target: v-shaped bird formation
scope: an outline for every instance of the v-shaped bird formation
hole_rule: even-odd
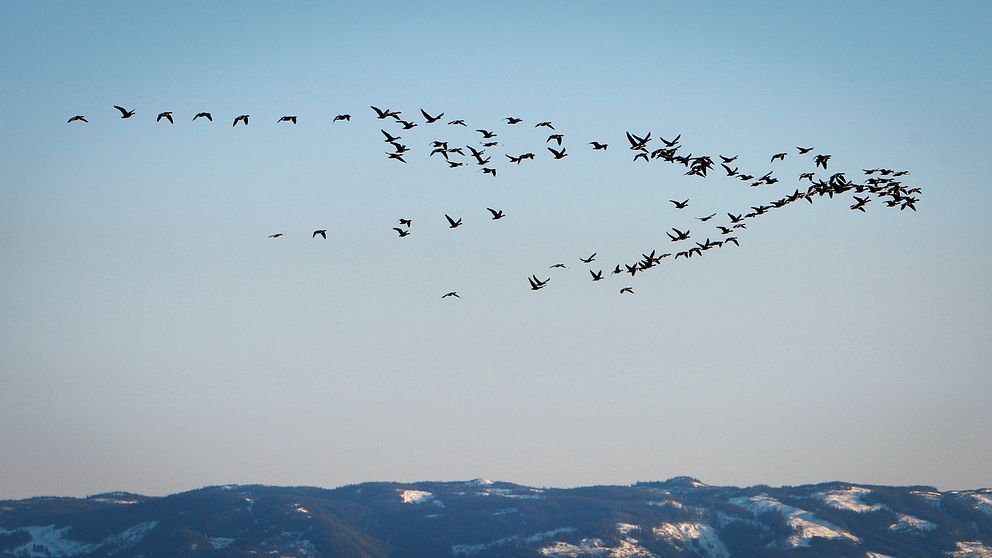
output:
[[[713,240],[707,235],[673,227],[665,234],[676,247],[668,251],[653,248],[634,261],[615,265],[610,275],[635,275],[658,267],[666,258],[686,260],[729,245],[740,246],[738,232],[747,228],[748,221],[803,200],[812,205],[815,200],[851,194],[853,201],[849,210],[864,212],[873,200],[885,207],[916,211],[922,188],[905,186],[902,179],[909,171],[884,168],[863,169],[864,178],[859,181],[849,179],[844,172],[827,173],[831,154],[815,153],[815,147],[795,146],[795,152],[790,149],[771,154],[769,164],[782,163],[789,157],[804,157],[812,162],[812,170],[799,174],[793,194],[782,195],[738,213],[726,213],[728,220],[710,229]],[[714,168],[715,160],[711,155],[685,154],[681,132],[669,139],[657,137],[661,147],[653,148],[652,132],[645,133],[626,131],[624,135],[634,163],[661,162],[683,166],[685,175],[705,179]],[[444,138],[430,140],[428,160],[438,155],[451,171],[473,163],[482,174],[496,178],[499,158],[494,161],[492,150],[508,147],[500,142],[500,130],[491,126],[480,126],[474,130],[480,135],[478,145],[459,146]],[[453,119],[443,123],[444,111],[435,114],[423,108],[419,110],[423,125],[402,118],[402,111],[370,106],[375,120],[399,125],[393,132],[380,128],[385,141],[393,150],[385,152],[386,160],[407,164],[407,157],[415,150],[404,144],[400,133],[420,127],[439,130],[454,126],[470,128],[465,119]],[[719,158],[725,179],[736,179],[754,188],[770,187],[781,181],[772,170],[764,173],[743,171],[735,164],[739,155],[728,156],[720,154]],[[536,121],[532,129],[547,128],[553,132],[543,141],[551,161],[562,161],[568,157],[565,134],[557,129],[551,120]],[[412,235],[413,219],[399,218],[397,227],[392,227],[400,239]],[[538,157],[532,150],[517,155],[503,153],[509,164],[516,166]],[[542,290],[550,284],[551,276],[543,280],[534,273],[526,279],[532,291]],[[175,125],[174,111],[156,112],[155,122],[166,126]],[[581,142],[588,151],[605,152],[610,145],[598,139]],[[344,113],[320,118],[330,125],[352,122],[352,115]],[[678,212],[692,211],[691,198],[669,200]],[[463,227],[463,218],[441,213],[449,229]],[[277,124],[297,124],[303,119],[295,114],[283,115],[273,120]],[[232,126],[249,127],[250,114],[241,114],[233,118]],[[503,126],[517,126],[525,122],[523,118],[508,115],[500,121]],[[135,117],[136,110],[113,104],[123,120]],[[492,221],[501,220],[509,215],[504,210],[486,207]],[[90,123],[87,116],[80,114],[69,118],[66,124],[83,125]],[[200,111],[191,118],[192,123],[202,118],[209,124],[213,122],[212,112]],[[593,282],[603,281],[604,270],[587,269]],[[597,260],[594,251],[591,256],[577,259],[585,268]],[[705,224],[719,215],[718,211],[694,218]],[[311,238],[327,239],[327,229],[312,231]],[[620,294],[634,294],[633,287],[625,286],[618,290]],[[441,298],[462,298],[454,291],[447,291]],[[569,269],[565,263],[554,263],[549,269]],[[272,240],[287,236],[280,232],[268,235]],[[803,189],[797,186],[808,182]]]

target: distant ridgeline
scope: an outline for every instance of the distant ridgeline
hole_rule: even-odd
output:
[[[729,558],[734,557],[992,557],[992,489],[941,493],[930,487],[863,486],[837,482],[794,487],[717,487],[684,476],[666,481],[566,489],[541,489],[481,479],[466,482],[370,483],[332,489],[235,485],[207,488],[165,497],[148,497],[119,491],[85,498],[37,498],[0,502],[0,556],[35,557],[326,557],[673,557]]]
[[[852,195],[850,209],[864,213],[872,200],[887,207],[916,211],[922,188],[905,186],[902,181],[909,171],[886,168],[863,169],[864,180],[850,180],[844,172],[827,171],[832,155],[816,151],[814,147],[795,146],[778,153],[762,155],[761,161],[769,161],[759,170],[741,170],[737,155],[718,155],[723,180],[739,180],[753,188],[766,189],[780,183],[780,176],[767,167],[782,167],[787,157],[807,163],[796,178],[789,178],[793,193],[769,196],[766,202],[743,208],[697,208],[685,194],[671,200],[678,226],[665,233],[672,243],[668,249],[655,246],[630,251],[641,256],[628,260],[603,262],[607,267],[599,270],[595,251],[577,267],[589,272],[592,281],[604,280],[604,270],[615,276],[634,275],[659,266],[666,257],[674,259],[700,257],[711,250],[740,245],[744,229],[758,217],[799,202]],[[496,178],[500,167],[516,169],[536,159],[536,151],[557,164],[564,164],[570,147],[565,134],[550,121],[539,121],[531,126],[521,118],[509,116],[496,123],[468,125],[464,119],[442,120],[444,112],[434,115],[422,108],[416,122],[402,118],[402,112],[371,106],[372,114],[356,119],[355,125],[377,121],[387,149],[386,160],[406,164],[419,150],[402,142],[409,141],[432,161],[455,172],[466,172],[461,167],[477,167],[482,176]],[[662,137],[652,139],[652,132],[628,132],[624,134],[635,165],[662,161],[685,171],[683,175],[706,179],[718,160],[714,156],[686,154],[680,133],[669,140]],[[573,149],[581,148],[591,157],[604,158],[610,145],[601,138],[582,138]],[[501,141],[500,134],[509,127],[522,125],[530,136],[524,145],[508,146]],[[413,220],[408,216],[390,216],[389,224],[401,240],[413,234]],[[353,125],[351,114],[315,117],[317,125],[340,127]],[[193,126],[210,126],[214,122],[211,112],[199,112],[183,124]],[[434,226],[462,227],[462,217],[438,213]],[[271,116],[270,125],[296,127],[302,118],[294,115]],[[509,215],[503,208],[479,208],[478,213],[495,221]],[[542,290],[552,281],[534,274],[527,278],[531,290]],[[172,111],[158,113],[155,126],[174,126],[175,119]],[[250,114],[240,114],[233,119],[232,127],[249,127]],[[85,115],[77,114],[66,121],[71,126],[87,126],[89,121]],[[114,105],[121,119],[132,119],[137,111]],[[311,239],[327,239],[327,229],[306,230]],[[278,239],[288,235],[281,231],[268,234],[269,238]],[[635,294],[631,286],[620,288],[620,294]],[[560,262],[550,265],[551,269],[567,269],[566,264]],[[456,291],[445,293],[444,298],[460,298]],[[410,136],[406,141],[400,133]]]

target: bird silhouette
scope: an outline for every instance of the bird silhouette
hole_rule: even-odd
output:
[[[351,115],[349,114],[341,114],[337,115],[333,118],[332,123],[334,122],[341,121],[350,121],[351,119]]]
[[[114,108],[120,111],[122,119],[126,119],[131,117],[135,114],[135,110],[128,110],[120,106],[114,105]]]
[[[442,118],[444,114],[443,112],[436,116],[432,116],[423,109],[420,110],[426,121],[426,123],[430,124],[436,122]]]
[[[452,291],[445,294],[441,297],[442,299],[450,297],[460,298],[460,296],[457,292],[453,291]]]
[[[674,204],[676,209],[683,209],[687,207],[689,202],[689,199],[687,199],[681,202],[674,200],[669,200],[670,202]]]
[[[316,238],[317,235],[319,235],[324,239],[326,240],[326,230],[322,229],[321,230],[317,230],[313,231],[312,238]]]
[[[411,234],[409,230],[398,228],[400,227],[393,227],[393,230],[396,231],[401,238],[407,236]]]
[[[86,123],[88,123],[88,120],[82,115],[76,115],[67,120],[67,123],[70,123],[78,121]]]
[[[603,279],[603,271],[601,270],[597,272],[592,271],[594,270],[589,270],[589,271],[592,276],[592,280],[595,281],[599,281]]]
[[[212,122],[212,117],[211,113],[207,112],[198,112],[193,118],[194,121],[199,118],[206,118],[207,120]]]
[[[519,123],[522,122],[522,119],[513,117],[506,117],[505,119],[509,125],[514,125]]]
[[[587,258],[580,258],[580,261],[587,264],[592,263],[595,259],[597,253],[594,253]]]
[[[294,115],[288,115],[286,116],[282,116],[277,122],[277,123],[286,122],[290,122],[293,124],[297,124],[298,117]]]
[[[548,149],[554,156],[554,160],[559,160],[565,158],[567,155],[565,147],[559,151],[549,147]]]
[[[464,120],[460,119],[450,121],[446,124],[450,125],[454,125],[467,126]]]
[[[498,220],[506,216],[502,210],[496,210],[491,208],[487,208],[487,210],[491,213],[492,217],[492,220]]]
[[[398,220],[398,224],[406,226],[409,229],[412,225],[412,219],[401,218]]]
[[[544,121],[536,124],[535,127],[546,127],[555,130],[555,129],[551,122],[549,121]]]
[[[249,122],[249,115],[245,114],[238,116],[234,119],[232,126],[236,126],[239,121],[243,122],[245,126],[247,126]]]
[[[777,159],[781,161],[784,161],[784,159],[787,154],[788,153],[782,152],[781,153],[777,153],[772,156],[771,158],[771,162],[773,162]]]
[[[589,142],[590,146],[591,144],[594,150],[606,150],[608,146],[608,144],[598,143],[600,142],[592,141],[594,142]]]
[[[462,225],[462,219],[460,218],[456,221],[446,214],[445,213],[445,217],[449,223],[449,227],[453,229],[458,227]]]
[[[374,106],[370,106],[377,114],[377,119],[383,119],[391,117],[398,120],[401,112],[397,111],[392,111],[388,109],[382,110]]]
[[[697,217],[697,219],[703,222],[705,222],[709,220],[715,216],[717,214],[715,213],[714,213],[704,217]]]
[[[160,121],[164,118],[168,120],[170,124],[174,124],[173,116],[171,111],[166,111],[168,112],[163,112],[158,115],[156,119],[156,123]]]
[[[269,238],[278,238],[284,236],[284,233],[276,233],[269,235]]]
[[[813,147],[801,147],[797,146],[796,148],[798,151],[800,155],[805,154],[813,150],[815,148]]]
[[[620,294],[626,294],[624,293],[634,294],[632,287],[625,287],[620,289]]]

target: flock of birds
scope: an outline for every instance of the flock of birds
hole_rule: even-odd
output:
[[[873,198],[887,207],[915,211],[922,188],[904,186],[899,178],[908,175],[908,171],[885,168],[863,169],[865,179],[859,182],[849,179],[844,172],[827,173],[831,155],[822,153],[814,154],[814,147],[796,146],[796,157],[809,157],[814,168],[797,176],[799,183],[809,182],[806,187],[738,213],[727,213],[728,222],[716,225],[717,241],[706,237],[702,243],[687,230],[673,229],[665,234],[676,247],[669,251],[654,249],[631,262],[616,264],[610,274],[634,276],[659,266],[664,259],[701,257],[708,251],[732,245],[739,247],[738,231],[747,228],[748,221],[803,200],[811,204],[817,199],[852,194],[851,210],[863,212]],[[684,154],[680,133],[669,140],[658,136],[659,147],[654,146],[651,132],[640,135],[628,131],[625,135],[634,162],[660,161],[685,167],[684,175],[706,178],[716,163],[710,155]],[[481,128],[475,130],[480,134],[478,145],[454,146],[447,140],[431,141],[429,157],[437,156],[453,169],[474,163],[484,175],[497,176],[497,167],[489,151],[501,146],[498,131]],[[743,171],[735,164],[739,156],[718,155],[725,176],[748,183],[752,187],[772,186],[780,181],[772,170],[762,175]],[[421,108],[422,123],[406,120],[399,111],[371,106],[376,119],[400,126],[400,130],[411,130],[421,125],[435,125],[443,121],[444,112],[434,115]],[[551,131],[544,144],[554,161],[567,158],[564,134],[558,132],[552,121],[538,121],[532,127]],[[402,143],[403,137],[380,128],[385,143],[393,149],[385,153],[387,160],[405,163],[411,148]],[[393,229],[400,239],[411,235],[412,219],[400,218]],[[519,165],[538,156],[533,151],[516,155],[504,154],[510,164]],[[551,276],[543,280],[533,273],[527,280],[531,290],[541,290],[549,285]],[[175,123],[173,111],[165,111],[156,115],[156,122]],[[232,126],[249,126],[250,114],[240,114],[233,119]],[[686,210],[690,204],[689,198],[669,200],[676,210]],[[596,140],[585,143],[594,151],[606,151],[610,144]],[[502,209],[486,208],[492,220],[502,220],[507,215]],[[462,219],[444,214],[448,227],[454,229],[463,225]],[[115,105],[122,119],[134,118],[136,111]],[[792,150],[772,154],[769,164],[784,161]],[[298,115],[282,115],[276,123],[298,124]],[[591,280],[597,282],[604,279],[604,270],[589,269]],[[510,116],[504,119],[506,126],[516,126],[525,122],[522,118]],[[213,122],[211,112],[197,112],[192,119]],[[331,119],[331,123],[351,121],[351,114],[338,114]],[[88,123],[86,115],[73,115],[66,123]],[[587,267],[596,261],[597,252],[578,260]],[[468,127],[464,119],[451,119],[445,125]],[[327,238],[327,229],[319,229],[312,232],[312,238]],[[717,217],[716,212],[695,219],[705,223]],[[442,294],[442,298],[461,298],[456,290]],[[619,294],[634,294],[633,287],[623,286]],[[565,263],[555,263],[548,269],[567,269]],[[282,238],[285,233],[273,233],[268,238]],[[824,176],[816,175],[822,169]]]

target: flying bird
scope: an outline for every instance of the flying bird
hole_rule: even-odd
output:
[[[555,129],[551,122],[547,121],[543,121],[545,122],[540,122],[535,125],[535,127],[546,127],[555,130]]]
[[[412,223],[411,219],[400,218],[398,221],[400,225],[403,225],[407,227],[407,228],[411,227]]]
[[[460,218],[456,221],[446,214],[445,213],[445,217],[449,223],[449,227],[453,229],[458,227],[462,225],[462,219]]]
[[[388,109],[382,110],[374,106],[370,106],[377,114],[377,119],[384,119],[390,117],[399,120],[399,115],[402,113],[398,111],[392,111]]]
[[[276,233],[269,235],[269,238],[278,238],[284,236],[284,233]]]
[[[450,121],[446,124],[450,125],[454,125],[467,126],[464,120],[460,119]]]
[[[128,110],[120,106],[114,105],[114,108],[120,111],[122,115],[121,118],[126,119],[131,117],[135,114],[135,110]]]
[[[620,294],[626,294],[624,293],[634,294],[632,287],[625,287],[619,290]]]
[[[608,144],[604,144],[597,142],[593,141],[588,143],[592,146],[594,150],[606,150],[608,146]]]
[[[445,294],[440,298],[446,298],[451,297],[460,298],[460,297],[457,292],[453,291],[452,291]]]
[[[232,127],[237,125],[238,122],[241,121],[243,122],[245,126],[247,126],[249,122],[249,115],[245,114],[244,114],[235,118],[233,122]]]
[[[326,240],[326,230],[322,229],[321,230],[317,230],[313,231],[312,238],[317,238],[315,237],[319,234],[322,238]]]
[[[519,123],[522,122],[522,119],[513,117],[506,117],[505,119],[509,125],[514,125]]]
[[[193,118],[194,121],[199,118],[206,118],[207,120],[212,122],[212,117],[211,113],[207,112],[198,112]]]
[[[290,122],[293,124],[297,124],[297,119],[299,118],[295,115],[288,115],[286,116],[282,116],[277,122],[277,123],[286,122]]]
[[[595,259],[597,253],[594,253],[587,258],[580,258],[580,261],[587,264],[592,263]]]
[[[717,214],[715,213],[714,213],[704,217],[697,217],[697,219],[703,222],[705,222],[709,220],[715,216]]]
[[[782,153],[777,153],[772,156],[771,158],[771,162],[773,162],[777,159],[783,161],[784,161],[784,159],[787,154],[786,152],[780,152]]]
[[[171,111],[166,111],[168,112],[163,112],[158,115],[156,119],[156,123],[160,121],[164,118],[168,120],[170,124],[174,124],[173,116]]]
[[[487,208],[487,209],[492,215],[492,220],[498,220],[506,216],[503,211],[501,210],[495,210],[491,208]]]
[[[436,116],[432,116],[423,109],[420,110],[425,119],[428,124],[434,123],[441,119],[444,114],[443,112]]]
[[[551,134],[546,141],[546,143],[547,143],[553,140],[556,141],[559,146],[561,146],[563,139],[563,135],[561,134]]]
[[[341,121],[350,121],[351,119],[351,115],[349,114],[339,114],[333,118],[332,123],[334,122]]]
[[[670,202],[674,204],[676,209],[683,209],[687,207],[689,202],[689,199],[687,199],[681,202],[674,200],[669,200]]]
[[[603,271],[601,270],[597,272],[592,271],[594,270],[589,270],[589,271],[592,276],[592,280],[595,281],[599,281],[603,279]]]
[[[67,123],[71,123],[76,121],[80,121],[88,124],[88,120],[82,115],[76,115],[67,120]]]
[[[393,227],[393,230],[397,232],[401,238],[407,236],[411,234],[409,230],[398,228],[400,227]]]
[[[557,160],[564,159],[567,155],[566,150],[567,149],[563,148],[559,151],[549,147],[548,150],[554,155],[554,159]]]
[[[496,137],[497,134],[491,131],[486,130],[482,129],[475,130],[482,134],[484,139],[489,139],[495,137]]]
[[[798,146],[796,147],[799,152],[800,155],[805,154],[813,150],[815,148],[811,147],[800,147]]]

